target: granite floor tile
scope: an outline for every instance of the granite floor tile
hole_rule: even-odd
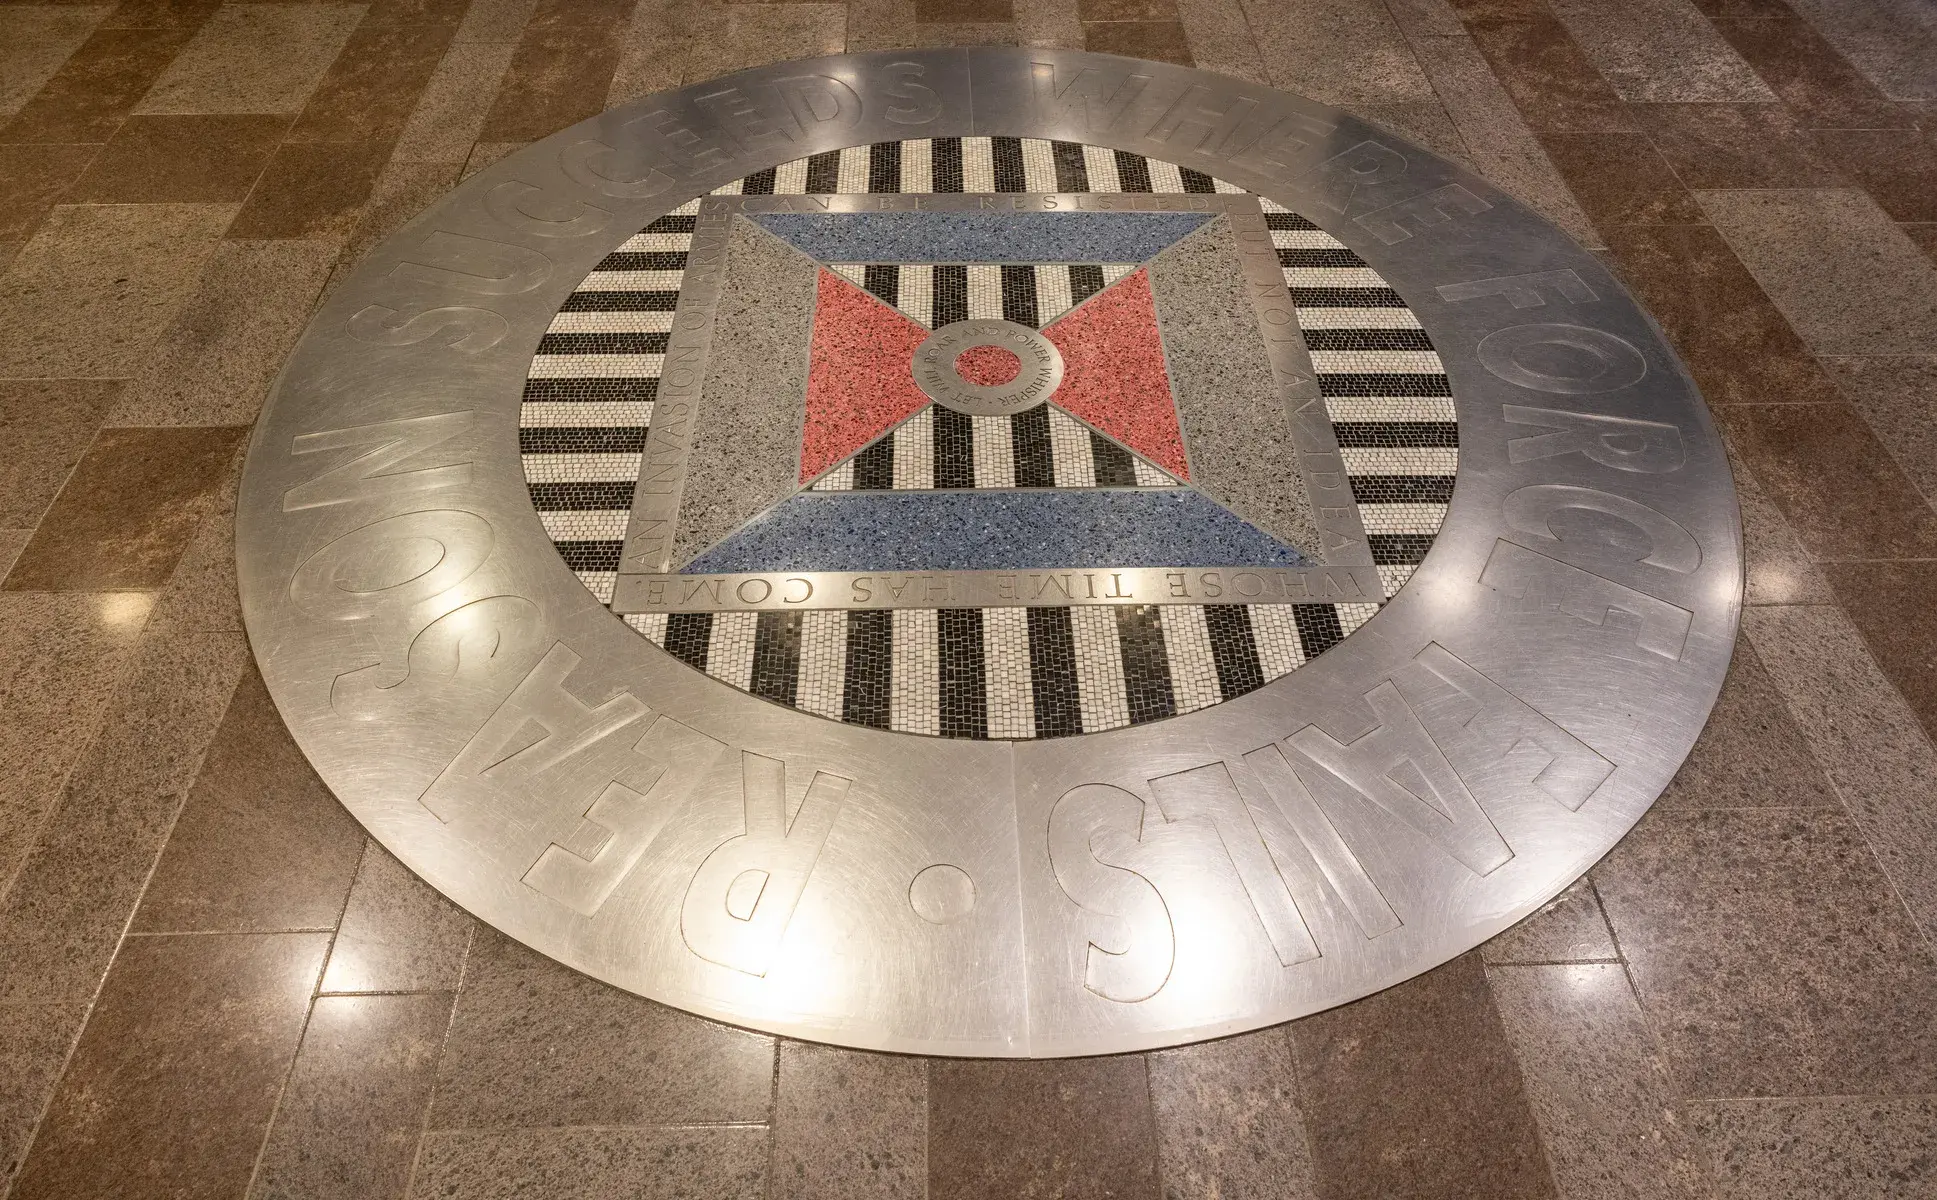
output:
[[[1160,1178],[1164,1200],[1224,1200],[1231,1197],[1268,1196],[1280,1200],[1315,1200],[1318,1195],[1313,1163],[1295,1090],[1293,1062],[1284,1030],[1275,1028],[1241,1036],[1157,1053],[1148,1056],[1151,1095],[1156,1118]]]
[[[839,53],[845,43],[846,19],[842,5],[827,3],[783,3],[779,4],[729,4],[699,11],[694,17],[686,70],[686,83],[695,83],[718,75],[794,58]]]
[[[211,15],[133,110],[140,114],[298,113],[366,11],[363,4],[264,3],[223,5]]]
[[[1781,695],[1769,678],[1753,645],[1745,638],[1739,639],[1717,703],[1693,750],[1656,805],[1662,809],[1791,808],[1837,808],[1841,805],[1834,788],[1810,752],[1808,744]]]
[[[40,519],[116,404],[123,384],[101,380],[0,380],[0,440],[12,451],[0,461],[0,527],[33,527]]]
[[[1020,46],[1020,36],[1015,24],[1011,22],[969,22],[941,23],[916,24],[914,43],[916,47],[926,49],[954,47],[993,46]]]
[[[393,159],[378,175],[356,225],[339,256],[340,263],[353,266],[366,253],[451,190],[457,184],[462,164],[461,160],[442,162],[397,161]]]
[[[675,0],[642,0],[633,10],[622,40],[620,56],[605,100],[608,109],[655,92],[679,87],[685,78],[687,62],[690,56],[693,25],[688,8]],[[852,6],[848,7],[851,27],[853,22]]]
[[[147,598],[128,594],[90,595],[0,594],[0,899],[4,897],[60,794],[66,775],[83,754],[108,710],[148,616]]]
[[[1556,17],[1533,12],[1512,20],[1469,19],[1469,32],[1532,129],[1542,132],[1631,132],[1640,129],[1633,116]]]
[[[1707,226],[1609,227],[1606,238],[1623,278],[1666,332],[1710,404],[1829,402],[1838,396],[1805,344],[1721,236]]]
[[[1619,957],[1591,882],[1583,877],[1511,928],[1481,946],[1482,960],[1488,964],[1539,964],[1613,961]]]
[[[412,112],[392,152],[392,162],[463,162],[469,155],[517,48],[514,42],[458,42],[447,52]]]
[[[104,4],[71,5],[16,5],[0,9],[0,118],[11,117],[47,82],[86,40],[112,6]]]
[[[85,1006],[79,1003],[62,1005],[0,1006],[0,1194],[4,1194],[21,1166],[37,1126],[54,1091],[74,1043],[88,1014]]]
[[[1176,20],[1180,14],[1174,0],[1076,0],[1076,11],[1081,22],[1136,20]]]
[[[370,0],[364,24],[372,29],[382,28],[401,31],[415,27],[445,27],[454,31],[467,16],[471,0]]]
[[[1649,1200],[1709,1200],[1704,1165],[1676,1110],[1674,1087],[1654,1036],[1619,964],[1488,967],[1487,975],[1500,1016],[1522,1072],[1561,1197],[1645,1197]]]
[[[1869,195],[1891,220],[1899,222],[1937,222],[1937,148],[1924,133],[1914,130],[1885,129],[1881,130],[1827,130],[1810,135],[1820,154]]]
[[[774,1120],[773,1195],[781,1200],[922,1200],[926,1196],[927,1063],[919,1058],[866,1053],[788,1040],[780,1043]]]
[[[915,0],[848,0],[845,47],[849,53],[914,47],[919,41]]]
[[[249,1195],[257,1200],[346,1197],[362,1200],[403,1200],[453,1002],[447,992],[412,995],[324,996],[315,1001],[285,1093],[278,1107]]]
[[[288,123],[286,117],[271,115],[130,116],[68,191],[70,201],[88,203],[186,203],[211,204],[242,201],[268,162]]]
[[[525,29],[477,136],[485,141],[527,141],[548,135],[601,111],[619,60],[620,44],[627,24],[628,8],[605,0],[542,0]]]
[[[1386,0],[1386,7],[1402,30],[1410,37],[1430,37],[1465,36],[1466,30],[1458,11],[1448,0]]]
[[[60,1003],[90,999],[101,980],[248,657],[248,647],[240,634],[145,637],[135,662],[114,691],[97,736],[71,772],[54,809],[0,909],[0,1003]]]
[[[120,0],[101,24],[103,29],[160,31],[195,30],[220,6],[221,0]]]
[[[453,991],[459,986],[476,921],[424,882],[375,841],[367,842],[321,985],[325,993]]]
[[[1901,1100],[1832,1097],[1806,1099],[1709,1102],[1689,1105],[1691,1127],[1706,1146],[1716,1179],[1716,1200],[1927,1200],[1937,1196],[1937,1100],[1927,1097]]]
[[[96,30],[10,120],[0,125],[0,142],[18,143],[35,142],[76,144],[105,142],[194,34],[198,21],[185,22],[169,28],[115,28],[112,14],[105,28]],[[204,18],[212,7],[192,10]]]
[[[1633,105],[1633,111],[1659,151],[1689,189],[1828,188],[1846,185],[1845,176],[1822,155],[1784,107],[1776,103],[1651,103]]]
[[[761,1127],[719,1128],[583,1129],[436,1133],[425,1136],[410,1195],[441,1200],[761,1200],[768,1195],[768,1133]]]
[[[515,43],[537,7],[538,0],[472,0],[458,29],[455,42],[500,42]]]
[[[457,32],[455,23],[397,25],[378,21],[378,10],[374,6],[369,17],[353,34],[309,98],[288,135],[290,141],[372,143],[390,146],[400,133]]]
[[[0,578],[9,570],[19,553],[31,536],[31,530],[21,529],[0,529]]]
[[[482,927],[473,944],[449,1040],[441,1065],[431,1123],[433,1129],[586,1125],[623,1126],[680,1122],[763,1122],[768,1119],[774,1054],[773,1039],[702,1020],[599,983]]]
[[[1937,222],[1900,224],[1899,228],[1933,263],[1937,263]]]
[[[1868,645],[1875,660],[1920,719],[1926,732],[1937,730],[1937,620],[1933,620],[1930,586],[1937,580],[1937,562],[1841,563],[1824,571],[1843,608]]]
[[[22,241],[31,236],[59,200],[83,174],[102,148],[97,144],[62,145],[56,144],[0,145],[0,241]]]
[[[1774,101],[1777,97],[1688,0],[1641,0],[1620,4],[1600,4],[1587,0],[1550,0],[1553,10],[1619,96],[1630,101],[1697,102],[1739,102]]]
[[[234,534],[234,508],[246,445],[239,445],[232,456],[223,481],[167,585],[157,594],[152,622],[174,633],[242,632],[243,626],[238,592]]]
[[[2,586],[9,590],[96,591],[158,588],[167,581],[200,520],[244,429],[234,428],[104,429],[79,461]]]
[[[1644,134],[1609,133],[1585,134],[1546,133],[1540,140],[1547,155],[1597,226],[1705,223],[1704,213]]]
[[[1586,246],[1601,247],[1602,239],[1542,143],[1534,137],[1477,47],[1468,36],[1408,35],[1421,65],[1467,149],[1469,162],[1488,180],[1541,213]],[[1395,18],[1405,27],[1406,13],[1395,8]]]
[[[1762,608],[1745,614],[1744,627],[1813,750],[1911,914],[1927,933],[1937,930],[1937,817],[1926,800],[1937,787],[1937,756],[1911,708],[1878,667],[1851,617],[1833,606]]]
[[[1823,363],[1846,399],[1857,407],[1902,469],[1927,499],[1937,505],[1937,356],[1884,356],[1876,357],[1829,357]]]
[[[1714,22],[1717,30],[1769,86],[1804,127],[1839,129],[1913,128],[1912,113],[1889,100],[1856,70],[1806,20],[1788,19],[1725,19]]]
[[[1331,1200],[1405,1200],[1483,1195],[1500,1200],[1555,1197],[1551,1174],[1519,1072],[1487,986],[1479,956],[1470,953],[1393,988],[1288,1026],[1321,1196]]]
[[[132,933],[259,932],[335,929],[364,847],[363,830],[322,782],[294,742],[256,669],[245,670],[131,924]]]
[[[0,378],[124,378],[132,374],[154,342],[167,329],[194,288],[204,262],[235,210],[231,205],[142,205],[57,206],[0,278]]]
[[[1185,39],[1197,67],[1250,82],[1269,85],[1269,77],[1239,0],[1177,0],[1179,19],[1184,28]]]
[[[1917,0],[1872,0],[1864,4],[1849,4],[1834,0],[1788,0],[1792,9],[1809,21],[1887,96],[1898,99],[1937,99],[1937,22],[1932,21],[1928,6]]]
[[[336,257],[334,247],[322,242],[298,240],[225,240],[214,250],[194,295],[116,404],[108,421],[121,426],[246,425],[254,420],[275,377],[306,322]]]
[[[1019,44],[1028,47],[1061,48],[1079,50],[1084,48],[1084,18],[1080,16],[1078,0],[1014,0],[1015,22]],[[1177,11],[1162,13],[1158,19],[1180,19]]]
[[[1155,1200],[1159,1195],[1154,1122],[1144,1056],[1049,1060],[930,1060],[928,1097],[928,1200],[981,1200],[993,1196],[1051,1196],[1073,1200]]]
[[[1190,66],[1194,65],[1187,34],[1181,20],[1084,22],[1084,48],[1097,53],[1107,53]]]
[[[1014,20],[1012,0],[915,0],[917,20],[924,23],[1005,22]]]
[[[386,143],[288,142],[277,149],[231,227],[229,236],[240,239],[307,239],[338,244],[347,239],[357,223],[390,150]]]
[[[12,1193],[13,1200],[69,1200],[81,1196],[239,1196],[245,1189],[298,1043],[328,938],[321,933],[130,939],[117,958]]]
[[[1652,811],[1594,870],[1594,880],[1630,971],[1684,1098],[1820,1094],[1899,1094],[1937,1091],[1937,1030],[1926,1017],[1937,1003],[1937,964],[1852,818],[1840,812],[1789,810]]]
[[[1937,517],[1857,411],[1847,404],[1817,405],[1736,405],[1719,413],[1736,452],[1789,523],[1806,551],[1818,562],[1932,557],[1937,554]]]
[[[1431,84],[1406,39],[1384,6],[1375,0],[1294,0],[1285,4],[1246,0],[1243,8],[1272,83],[1315,100],[1357,110],[1377,121],[1371,109],[1383,105],[1436,101]]]
[[[1833,603],[1833,594],[1779,509],[1767,498],[1754,474],[1738,461],[1731,447],[1730,463],[1744,533],[1744,605],[1813,604]]]
[[[1693,0],[1695,7],[1713,20],[1730,19],[1770,19],[1793,18],[1795,13],[1784,0]]]

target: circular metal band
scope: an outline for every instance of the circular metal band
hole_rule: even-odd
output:
[[[1220,76],[1144,61],[1050,50],[968,49],[858,55],[776,65],[643,100],[581,123],[488,167],[366,257],[323,308],[290,361],[254,434],[238,512],[239,572],[249,634],[271,691],[310,761],[373,835],[456,903],[519,940],[610,983],[722,1021],[850,1046],[941,1054],[1040,1056],[1132,1051],[1256,1028],[1369,994],[1461,953],[1536,909],[1606,852],[1665,787],[1701,729],[1727,667],[1741,601],[1741,532],[1723,451],[1693,385],[1652,325],[1595,257],[1485,181],[1346,113]],[[1409,585],[1357,633],[1308,665],[1242,697],[1153,725],[1036,742],[944,741],[843,725],[772,705],[694,672],[628,630],[579,584],[555,553],[525,493],[515,432],[526,363],[563,297],[628,235],[698,193],[801,156],[887,140],[1034,136],[1120,148],[1224,179],[1312,217],[1407,297],[1443,359],[1459,406],[1460,480],[1443,530]],[[1280,379],[1290,420],[1323,401],[1309,378]],[[691,419],[663,385],[655,422]],[[640,487],[678,489],[646,463]]]
[[[1065,366],[1060,352],[1048,338],[1029,328],[1003,319],[973,319],[955,322],[934,331],[916,350],[911,368],[917,386],[940,405],[973,416],[1011,415],[1033,407],[1048,399],[1062,380]],[[1018,375],[1008,382],[991,385],[974,383],[959,374],[957,358],[968,349],[990,345],[1014,354],[1021,365]]]

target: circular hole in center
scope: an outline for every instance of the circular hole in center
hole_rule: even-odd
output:
[[[998,386],[1012,382],[1019,376],[1022,364],[1020,358],[1009,350],[993,345],[977,345],[964,350],[955,361],[955,370],[967,382],[980,386]]]

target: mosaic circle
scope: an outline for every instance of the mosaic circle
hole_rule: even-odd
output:
[[[850,724],[971,740],[1053,737],[1138,725],[1211,706],[1258,689],[1337,645],[1405,584],[1444,522],[1458,466],[1458,430],[1449,380],[1423,324],[1387,280],[1309,216],[1177,163],[1092,145],[1025,137],[967,137],[875,143],[801,158],[732,182],[653,221],[605,258],[568,298],[532,357],[520,428],[530,494],[560,553],[589,590],[647,639],[708,676],[777,703]],[[714,322],[705,347],[680,358],[701,376],[670,560],[656,573],[620,568],[661,379],[681,316]],[[1285,340],[1248,280],[1260,275],[1296,315],[1297,359],[1325,399],[1316,445],[1289,445],[1269,339]],[[1353,560],[1322,543],[1310,475],[1341,466],[1371,588],[1348,598],[1320,568]],[[1012,382],[978,386],[956,370],[958,352],[1003,345],[1022,356]],[[706,260],[703,287],[692,289],[696,237]]]
[[[720,1021],[867,1049],[987,1057],[1118,1054],[1251,1030],[1373,994],[1469,950],[1562,893],[1642,817],[1688,754],[1725,678],[1742,596],[1740,528],[1722,445],[1692,383],[1653,325],[1597,257],[1487,182],[1350,114],[1271,89],[1171,65],[1059,50],[978,48],[858,55],[775,65],[638,100],[491,163],[359,261],[319,308],[262,411],[237,500],[238,579],[251,648],[298,746],[373,837],[454,903],[529,947],[617,986]],[[1065,374],[1042,403],[989,416],[934,403],[912,374],[923,341],[962,321],[1006,321],[1055,347]],[[958,355],[957,375],[995,387],[1002,364]]]

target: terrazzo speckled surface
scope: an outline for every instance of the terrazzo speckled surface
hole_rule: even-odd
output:
[[[1210,216],[1197,213],[1070,213],[889,212],[848,214],[760,213],[750,217],[812,257],[829,262],[992,262],[996,263],[1065,262],[1142,262],[1205,223]]]
[[[1234,231],[1221,217],[1158,255],[1147,269],[1182,428],[1192,450],[1193,483],[1258,527],[1291,544],[1308,547],[1319,545],[1316,524],[1299,474],[1287,465],[1297,461],[1285,410],[1265,349],[1257,335],[1257,318],[1243,290]]]
[[[860,492],[799,494],[693,560],[682,571],[693,574],[789,570],[976,570],[1104,567],[1129,565],[1298,566],[1309,562],[1301,553],[1248,524],[1204,496],[1188,489],[1148,491],[1091,489],[996,492]]]
[[[728,238],[726,280],[718,310],[687,467],[687,478],[677,523],[672,562],[684,562],[756,514],[785,498],[795,486],[794,460],[801,441],[801,400],[809,370],[809,341],[818,274],[815,266],[748,221],[734,220]]]
[[[799,481],[806,482],[928,404],[928,398],[915,384],[907,365],[929,331],[830,271],[819,272],[817,306],[812,341],[812,362],[807,387],[804,437],[799,456]]]
[[[1189,467],[1170,387],[1147,274],[1138,270],[1043,330],[1065,357],[1065,376],[1052,401],[1180,478],[1189,479]]]

